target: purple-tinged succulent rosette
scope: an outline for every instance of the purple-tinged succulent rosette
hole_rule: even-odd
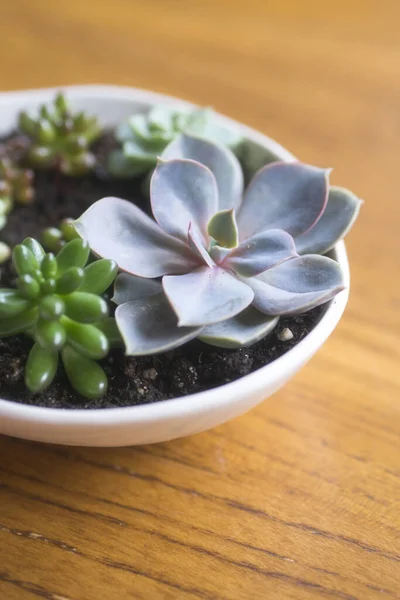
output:
[[[103,198],[88,209],[75,224],[78,233],[87,240],[94,254],[116,261],[121,271],[115,284],[116,320],[129,355],[141,355],[167,351],[198,336],[202,341],[221,347],[234,348],[254,344],[273,330],[280,316],[302,313],[330,300],[344,288],[342,271],[337,262],[323,255],[348,232],[358,213],[361,201],[349,191],[329,186],[329,170],[298,163],[273,162],[256,173],[245,191],[241,165],[230,149],[199,138],[181,135],[166,148],[152,176],[150,190],[153,219],[130,202],[117,198]]]

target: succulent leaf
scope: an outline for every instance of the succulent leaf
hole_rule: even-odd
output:
[[[0,319],[8,319],[18,315],[22,313],[28,309],[31,305],[30,301],[24,297],[21,297],[20,293],[17,290],[5,288],[0,288]]]
[[[242,277],[254,277],[275,266],[285,261],[297,256],[293,238],[289,234],[282,230],[276,229],[269,229],[246,240],[229,252],[219,265],[231,269]]]
[[[163,230],[175,238],[186,241],[189,224],[194,223],[202,234],[204,242],[208,243],[207,225],[210,219],[217,209],[218,193],[215,179],[210,170],[199,163],[189,160],[173,160],[165,162],[159,162],[152,176],[150,187],[151,206],[154,217]]]
[[[84,271],[79,267],[72,266],[65,270],[57,280],[56,285],[56,292],[61,295],[70,294],[74,292],[79,288],[82,283],[84,279]]]
[[[4,319],[0,319],[0,337],[5,337],[18,334],[28,330],[35,324],[38,316],[38,311],[36,307],[30,308],[23,312],[13,316]]]
[[[73,224],[81,236],[87,240],[93,252],[102,257],[114,260],[121,269],[139,276],[152,278],[161,276],[167,273],[183,273],[198,266],[198,261],[185,244],[164,232],[156,223],[135,206],[127,201],[116,198],[104,198],[93,205]]]
[[[134,158],[126,156],[123,150],[116,149],[111,152],[108,159],[108,170],[116,177],[123,179],[134,177],[141,175],[147,171],[147,166],[140,161],[135,161]]]
[[[271,148],[256,140],[244,139],[241,145],[240,152],[241,165],[242,164],[246,180],[249,181],[257,172],[268,164],[282,161],[282,157],[275,153]],[[295,159],[291,157],[289,153],[287,153],[286,162],[295,162]]]
[[[213,325],[206,326],[201,332],[199,339],[208,344],[219,347],[231,349],[235,349],[252,345],[265,337],[273,331],[278,322],[279,317],[270,317],[262,313],[250,306],[241,313],[230,319]]]
[[[217,267],[201,267],[187,274],[180,276],[165,276],[162,281],[164,290],[170,303],[178,317],[178,326],[203,326],[219,322],[234,316],[246,308],[253,301],[253,292],[249,287],[227,271]]]
[[[162,285],[159,281],[135,276],[127,273],[120,273],[116,279],[114,289],[114,294],[112,301],[119,305],[132,301],[141,300],[163,293]]]
[[[22,244],[28,248],[32,253],[36,259],[38,265],[41,264],[42,259],[44,258],[45,254],[44,250],[40,244],[33,238],[28,237],[23,240]]]
[[[64,297],[64,301],[66,310],[65,314],[71,319],[78,321],[81,323],[92,323],[106,317],[108,313],[108,309],[106,301],[95,294],[77,291],[72,292]]]
[[[79,237],[76,231],[72,225],[74,219],[68,218],[63,218],[58,227],[49,227],[44,229],[41,234],[41,241],[46,250],[56,253],[68,242]]]
[[[34,337],[39,346],[52,352],[57,352],[63,347],[66,341],[66,333],[64,327],[56,320],[48,321],[50,320],[39,320],[36,325]]]
[[[111,286],[118,272],[118,266],[116,262],[108,259],[101,259],[92,263],[85,267],[83,281],[80,287],[80,292],[87,292],[98,295],[102,294]]]
[[[183,123],[182,124],[182,128],[187,134],[201,136],[207,131],[207,127],[212,119],[213,115],[213,111],[210,107],[206,107],[188,113]]]
[[[222,211],[215,213],[208,224],[208,234],[221,246],[229,248],[237,247],[239,234],[235,216],[234,209],[227,209]]]
[[[239,207],[242,199],[243,189],[244,185],[243,176],[239,161],[230,150],[222,146],[200,138],[182,134],[167,146],[161,156],[162,160],[185,159],[189,159],[198,162],[207,167],[213,174],[216,180],[219,197],[217,210],[222,210]]]
[[[90,249],[88,244],[85,240],[78,238],[73,240],[61,248],[61,249],[57,255],[58,274],[62,275],[65,271],[71,267],[78,267],[83,268],[86,264],[89,257]]]
[[[39,265],[34,255],[28,247],[22,244],[18,244],[20,245],[15,246],[12,252],[12,258],[14,266],[16,270],[19,275],[30,274],[34,272],[38,269]]]
[[[324,254],[334,246],[338,240],[344,237],[348,233],[356,219],[362,205],[362,201],[351,192],[343,188],[335,187],[331,187],[328,197],[328,202],[324,212],[316,224],[307,232],[295,238],[296,249],[299,254]]]
[[[101,366],[96,363],[93,359],[84,356],[71,347],[67,345],[62,349],[62,358],[64,367],[68,378],[73,388],[81,395],[89,399],[97,399],[105,394],[108,386],[107,377]]]
[[[151,123],[145,115],[134,115],[129,119],[129,123],[131,130],[131,139],[128,138],[127,142],[136,142],[142,145],[142,147],[153,153],[162,151],[166,145],[173,139],[174,132],[154,127],[154,123]]]
[[[96,323],[96,327],[105,335],[108,341],[110,348],[114,348],[123,346],[123,341],[114,317],[107,317]]]
[[[177,327],[177,319],[167,300],[163,294],[160,294],[143,299],[124,303],[117,307],[115,316],[118,327],[124,341],[127,355],[148,355],[168,351],[185,343],[196,337],[203,327]]]
[[[177,116],[185,114],[185,109],[181,109],[179,113],[175,107],[166,105],[156,105],[149,111],[148,115],[142,115],[145,119],[148,118],[149,128],[152,131],[168,133],[171,135],[177,131],[179,131],[179,125],[176,121]]]
[[[317,222],[326,206],[328,191],[328,181],[329,171],[298,163],[272,163],[258,172],[252,180],[245,193],[244,200],[238,215],[238,222],[241,241],[245,240],[267,229],[283,229],[294,237],[302,234],[307,231]]]
[[[40,292],[40,285],[38,281],[33,276],[29,274],[25,274],[18,277],[16,284],[20,295],[28,300],[35,300],[39,296]]]
[[[45,279],[53,278],[57,275],[58,267],[57,260],[53,253],[48,253],[42,258],[40,265],[40,269],[42,274]]]
[[[29,354],[25,370],[25,386],[33,393],[39,393],[48,387],[52,382],[56,374],[58,363],[58,352],[53,352],[45,349],[36,343],[32,348]]]
[[[48,227],[42,231],[40,239],[41,242],[46,249],[47,250],[56,253],[60,250],[63,244],[63,235],[60,229],[56,227]]]
[[[50,321],[57,320],[64,314],[65,310],[65,305],[63,301],[60,297],[56,295],[50,294],[51,295],[44,296],[40,302],[39,307],[39,314],[40,318],[46,320]]]
[[[98,328],[91,324],[83,324],[72,320],[64,316],[62,318],[62,323],[66,331],[69,345],[73,347],[77,352],[89,358],[98,359],[104,358],[107,354],[109,349],[108,341],[105,335]]]
[[[253,305],[260,311],[268,315],[291,315],[306,311],[331,299],[344,289],[343,275],[340,267],[337,262],[327,257],[316,255],[306,255],[286,261],[254,278],[246,279],[246,283],[253,289],[254,293]]]

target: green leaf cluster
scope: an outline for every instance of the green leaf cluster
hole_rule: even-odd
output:
[[[109,157],[108,169],[114,175],[121,178],[138,176],[147,173],[155,168],[158,158],[169,144],[181,133],[200,137],[226,146],[234,150],[238,149],[242,141],[242,137],[234,128],[220,124],[212,109],[208,108],[197,108],[193,109],[185,107],[179,109],[166,105],[157,105],[146,114],[136,114],[132,116],[125,122],[120,124],[116,131],[116,137],[123,147],[112,152]]]
[[[74,219],[70,218],[65,218],[60,222],[58,227],[49,227],[44,229],[41,234],[40,239],[42,246],[48,251],[56,253],[67,243],[79,237],[75,229],[72,225]]]
[[[90,146],[100,135],[101,129],[96,117],[89,116],[84,112],[72,113],[63,94],[59,93],[56,97],[52,106],[41,105],[37,119],[22,111],[19,116],[19,126],[22,132],[28,136],[31,142],[26,158],[28,164],[35,168],[56,168],[66,175],[79,176],[91,171],[95,165],[95,157],[90,151]]]
[[[9,157],[3,156],[0,160],[0,231],[5,225],[7,220],[7,216],[11,211],[15,202],[24,205],[30,204],[34,200],[35,194],[33,185],[34,175],[33,170],[20,168]]]
[[[18,276],[15,289],[6,288],[0,289],[0,337],[4,337],[24,333],[33,338],[34,342],[25,367],[25,384],[33,394],[42,391],[52,383],[56,373],[60,356],[67,376],[73,388],[83,396],[92,399],[103,395],[107,389],[107,378],[103,369],[96,361],[105,357],[111,345],[118,342],[118,334],[113,317],[109,317],[107,302],[100,296],[114,281],[117,271],[117,264],[107,259],[97,260],[87,265],[90,251],[86,241],[75,239],[65,244],[56,256],[52,253],[47,253],[35,239],[27,238],[13,249],[12,260]]]

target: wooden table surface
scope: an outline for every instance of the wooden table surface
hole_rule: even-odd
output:
[[[400,287],[400,64],[400,0],[277,0],[135,0],[50,2],[46,0],[11,0],[3,3],[0,22],[1,89],[11,89],[74,83],[118,83],[154,89],[214,107],[276,138],[306,162],[335,167],[333,182],[349,187],[366,200],[361,217],[347,241],[352,270],[352,293],[344,319],[324,348],[294,380],[272,398],[248,414],[210,432],[174,442],[145,447],[106,450],[56,447],[0,438],[0,599],[5,600],[48,600],[203,599],[210,600],[295,599],[382,600],[400,598],[400,366],[399,361]]]

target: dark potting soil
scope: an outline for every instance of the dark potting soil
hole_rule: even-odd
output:
[[[225,350],[210,346],[196,340],[165,354],[142,357],[126,357],[122,350],[113,350],[101,363],[108,376],[109,384],[108,392],[99,400],[89,401],[78,394],[70,387],[60,361],[59,371],[53,384],[41,394],[31,394],[24,386],[24,368],[32,343],[29,338],[22,336],[0,339],[0,397],[26,404],[58,408],[83,409],[120,407],[149,403],[202,391],[236,380],[271,362],[292,348],[312,330],[326,309],[326,304],[303,315],[281,319],[275,331],[266,338],[251,347],[237,350]],[[29,207],[16,207],[9,216],[7,226],[0,234],[0,239],[11,245],[19,243],[27,236],[39,238],[44,227],[56,226],[63,217],[77,218],[94,202],[105,196],[117,196],[134,202],[146,210],[148,206],[143,190],[143,180],[113,180],[106,175],[105,169],[100,167],[97,174],[80,178],[59,177],[53,172],[37,172],[35,181],[36,201]],[[0,267],[0,287],[10,287],[15,276],[10,262]],[[96,146],[95,150],[101,164],[113,141],[109,135],[105,135]],[[280,341],[277,334],[288,327],[294,336],[290,341]]]

